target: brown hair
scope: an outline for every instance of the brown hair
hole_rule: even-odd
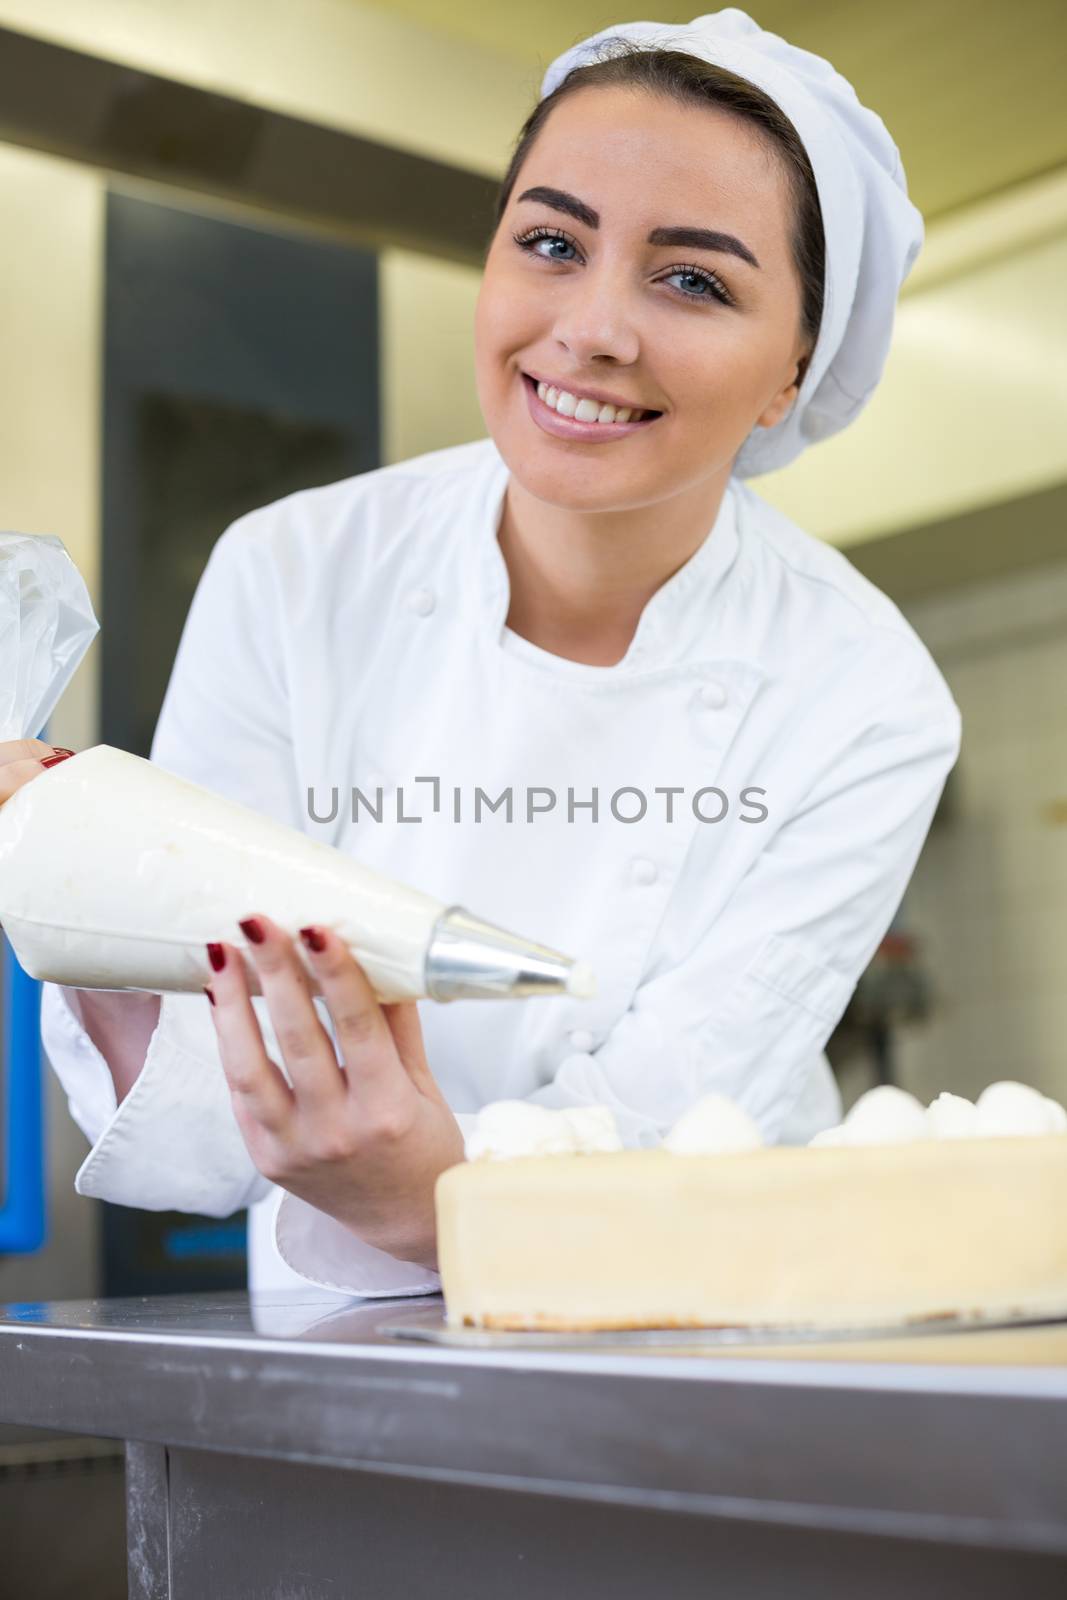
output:
[[[821,323],[824,295],[825,243],[821,209],[812,166],[794,125],[777,104],[759,88],[725,69],[683,51],[647,48],[616,35],[601,45],[596,62],[571,69],[554,91],[539,102],[522,127],[498,196],[493,230],[495,235],[523,163],[552,110],[565,96],[588,86],[620,86],[644,89],[682,103],[693,102],[718,106],[755,125],[784,166],[792,193],[794,212],[792,251],[802,294],[801,327],[813,350]]]

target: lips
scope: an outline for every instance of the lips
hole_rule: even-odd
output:
[[[662,412],[653,408],[640,406],[635,402],[621,398],[610,399],[605,396],[583,395],[576,390],[567,390],[567,385],[539,377],[524,370],[522,376],[535,387],[542,383],[549,387],[566,390],[578,399],[588,398],[599,404],[612,404],[618,409],[624,407],[634,411],[640,411],[643,416],[638,420],[650,420],[663,414]]]
[[[647,415],[635,421],[605,423],[594,421],[582,422],[559,413],[537,394],[537,386],[532,377],[520,372],[521,382],[526,394],[527,406],[531,419],[542,433],[578,447],[610,447],[614,443],[653,427],[663,414]]]

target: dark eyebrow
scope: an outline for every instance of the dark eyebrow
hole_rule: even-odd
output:
[[[692,248],[735,255],[757,269],[760,263],[744,243],[732,235],[713,230],[682,226],[654,228],[649,234],[647,243]],[[594,230],[599,227],[599,213],[573,195],[548,186],[536,186],[524,191],[518,198],[520,202],[527,200],[539,202],[568,215]]]
[[[677,246],[733,254],[758,269],[760,265],[753,253],[735,236],[717,231],[683,226],[655,228],[647,237],[650,244]]]

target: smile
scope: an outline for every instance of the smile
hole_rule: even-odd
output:
[[[606,416],[609,411],[617,412],[617,408],[600,405],[595,401],[581,400],[565,391],[539,384],[524,372],[521,376],[526,391],[529,409],[534,421],[545,431],[557,437],[595,442],[618,438],[649,426],[663,414],[658,412],[648,412],[621,422],[613,420],[596,420],[597,415]],[[563,404],[577,414],[573,416],[558,410],[544,397],[547,393],[552,397],[563,396]]]

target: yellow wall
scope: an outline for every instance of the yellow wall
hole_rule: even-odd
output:
[[[392,145],[492,175],[500,174],[520,123],[535,102],[541,74],[511,57],[426,28],[360,0],[0,0],[0,25],[269,108],[384,141]]]
[[[102,300],[103,182],[93,171],[0,144],[0,310],[0,356],[5,377],[0,393],[0,525],[13,530],[58,534],[78,566],[99,609],[99,499],[100,349]],[[78,749],[95,738],[97,651],[95,644],[72,682],[50,729],[57,741]]]
[[[478,271],[405,251],[389,250],[382,253],[380,268],[383,432],[383,460],[392,462],[485,436],[486,430],[478,404],[474,382],[473,339],[474,312],[480,279]]]
[[[1025,212],[1015,193],[985,204],[931,231],[911,287],[901,300],[891,353],[882,383],[865,411],[844,433],[812,449],[786,470],[758,480],[758,491],[809,530],[847,547],[875,536],[1012,499],[1067,480],[1067,202],[1067,182],[1061,174],[1038,185]]]

